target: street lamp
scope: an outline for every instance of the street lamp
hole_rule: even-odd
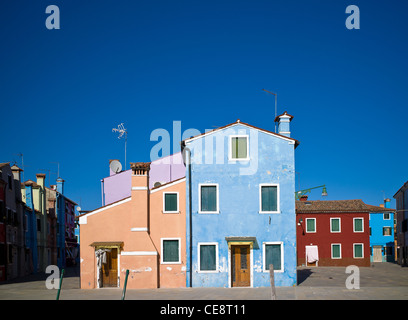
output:
[[[300,200],[301,197],[306,194],[311,192],[312,189],[323,188],[321,196],[327,196],[327,190],[325,185],[321,185],[323,186],[319,186],[306,189],[298,191],[295,192],[295,196],[296,200]]]

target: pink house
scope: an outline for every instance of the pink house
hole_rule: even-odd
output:
[[[88,289],[106,287],[123,287],[127,270],[129,270],[127,288],[166,288],[185,287],[186,280],[185,207],[185,177],[159,185],[151,187],[152,163],[131,163],[131,183],[128,190],[129,196],[82,215],[79,217],[81,246],[81,288]]]

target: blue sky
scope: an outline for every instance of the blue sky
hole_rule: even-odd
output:
[[[386,197],[391,198],[408,178],[407,118],[408,26],[407,1],[294,1],[213,1],[35,0],[3,0],[0,5],[0,81],[1,135],[0,162],[15,161],[21,164],[19,153],[24,153],[24,179],[35,179],[35,174],[48,169],[56,173],[58,161],[61,178],[66,179],[65,194],[81,205],[85,211],[101,206],[100,180],[109,174],[108,159],[119,159],[124,163],[124,144],[111,129],[123,122],[128,131],[127,162],[150,161],[150,150],[158,142],[150,141],[151,131],[162,127],[172,133],[173,121],[181,121],[183,131],[192,128],[203,131],[231,123],[237,119],[265,129],[274,130],[274,97],[262,92],[263,88],[278,93],[278,112],[287,111],[295,117],[291,124],[292,137],[302,142],[296,151],[297,188],[302,189],[327,184],[328,200],[359,199],[376,206]],[[359,6],[361,30],[347,30],[345,8],[351,4]],[[58,5],[60,12],[60,30],[48,30],[45,26],[47,5]],[[322,200],[318,189],[310,194],[310,199]],[[51,174],[51,184],[58,177]]]

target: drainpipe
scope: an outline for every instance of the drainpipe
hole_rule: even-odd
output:
[[[187,269],[187,273],[189,273],[187,277],[188,282],[189,282],[187,286],[192,287],[192,198],[191,177],[191,150],[183,144],[182,143],[182,148],[184,160],[185,163],[188,167],[188,184],[189,190],[188,199],[189,203],[188,207],[189,213],[188,211],[189,223],[189,238],[188,236],[189,244],[189,268]],[[186,151],[189,153],[188,162],[186,161],[185,152]]]

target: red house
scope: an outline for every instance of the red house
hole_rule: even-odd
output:
[[[307,196],[300,201],[296,201],[297,229],[297,265],[314,266],[347,266],[351,265],[362,266],[370,266],[369,218],[369,209],[365,203],[361,200],[314,201],[307,201]]]

